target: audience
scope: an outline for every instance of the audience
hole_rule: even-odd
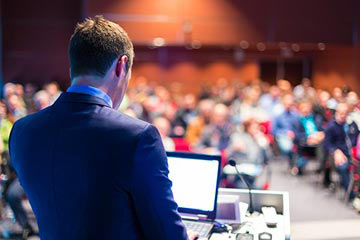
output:
[[[350,173],[352,162],[352,149],[358,141],[357,152],[360,159],[360,139],[358,135],[360,123],[360,107],[358,95],[352,91],[344,91],[340,88],[334,88],[332,94],[325,90],[312,88],[310,79],[305,79],[293,90],[290,82],[282,79],[277,81],[276,85],[270,86],[257,79],[247,85],[240,83],[232,84],[225,78],[218,79],[215,84],[200,90],[198,95],[184,91],[184,87],[179,83],[173,83],[167,88],[148,81],[145,77],[137,77],[134,86],[130,88],[119,110],[133,117],[153,123],[158,129],[166,150],[184,149],[194,152],[214,154],[221,154],[223,158],[222,166],[226,165],[227,159],[233,159],[239,164],[251,164],[261,170],[265,164],[275,158],[288,159],[290,171],[293,175],[307,174],[305,166],[310,158],[316,159],[319,169],[318,174],[324,174],[324,186],[330,186],[330,172],[333,168],[340,176],[342,188],[348,190],[352,199],[359,193],[359,187],[350,190]],[[54,103],[61,93],[59,86],[56,82],[52,82],[37,90],[31,83],[26,85],[6,83],[3,89],[3,99],[0,103],[0,150],[2,158],[1,171],[6,174],[10,168],[7,155],[9,134],[14,122],[28,114],[41,110]],[[5,196],[24,231],[32,232],[23,213],[20,200],[24,196],[15,174],[13,172]],[[248,172],[246,178],[251,185],[256,187],[255,181],[257,176],[254,172]],[[237,178],[234,186],[242,187]]]

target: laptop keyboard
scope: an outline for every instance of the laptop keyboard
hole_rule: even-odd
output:
[[[183,220],[183,222],[187,230],[190,230],[194,232],[199,233],[199,238],[205,238],[209,236],[210,232],[212,229],[213,228],[213,224],[211,223],[202,222],[190,221]]]

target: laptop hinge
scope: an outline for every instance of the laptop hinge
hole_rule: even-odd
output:
[[[184,220],[189,220],[196,221],[200,220],[199,217],[195,216],[183,215],[180,217]]]
[[[206,221],[208,220],[207,215],[197,214],[199,215],[194,216],[196,215],[184,215],[180,216],[183,217],[181,218],[185,220],[200,221]]]
[[[198,214],[197,217],[198,215],[199,220],[205,221],[209,219],[208,218],[207,215]]]

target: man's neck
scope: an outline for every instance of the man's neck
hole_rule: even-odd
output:
[[[97,88],[108,94],[108,90],[104,83],[104,81],[102,78],[94,76],[82,76],[72,79],[72,83],[71,86],[89,86]]]

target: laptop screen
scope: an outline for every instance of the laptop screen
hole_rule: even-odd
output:
[[[198,210],[197,213],[206,212],[212,212],[216,210],[217,194],[219,179],[220,156],[214,156],[198,154],[174,153],[168,153],[169,177],[173,184],[172,189],[175,201],[176,201],[179,207],[179,212],[184,212],[180,209],[187,209]]]

